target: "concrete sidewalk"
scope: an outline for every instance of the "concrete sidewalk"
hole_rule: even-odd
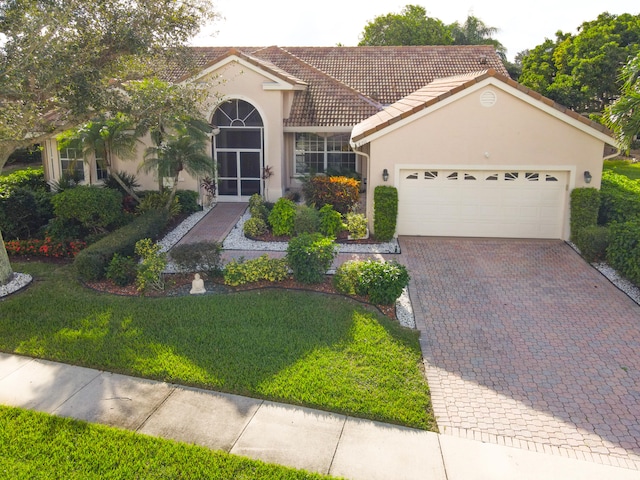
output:
[[[396,479],[446,480],[581,479],[640,479],[640,472],[588,462],[364,420],[327,412],[227,394],[190,388],[20,356],[0,353],[0,404],[15,406],[117,427],[151,435],[204,446],[265,461],[355,480]]]

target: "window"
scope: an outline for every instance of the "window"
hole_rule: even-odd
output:
[[[519,173],[517,172],[506,172],[504,177],[505,181],[515,181],[518,179],[519,175]]]
[[[464,176],[464,180],[476,180],[476,178],[475,176],[468,173],[465,173]]]
[[[454,172],[450,174],[447,177],[448,180],[457,180],[458,178],[458,172]]]
[[[438,175],[438,172],[436,171],[425,171],[424,174],[424,179],[427,180],[433,180],[437,179]]]
[[[108,176],[108,171],[106,165],[106,161],[103,155],[96,153],[95,159],[96,161],[96,180],[105,180]]]
[[[355,172],[356,163],[355,154],[349,146],[350,133],[330,134],[296,133],[295,140],[295,174],[302,175],[313,173],[342,174]]]
[[[485,180],[490,181],[498,181],[499,177],[499,174],[497,173],[489,175],[488,175]]]
[[[84,173],[84,165],[82,157],[76,149],[70,148],[66,148],[61,150],[60,151],[60,165],[62,173],[72,176],[77,181],[84,181],[85,178]]]
[[[539,179],[539,174],[534,172],[526,172],[525,175],[526,180],[529,181],[538,181]]]

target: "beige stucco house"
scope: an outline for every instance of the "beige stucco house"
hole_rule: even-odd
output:
[[[200,71],[196,76],[172,71],[173,82],[196,82],[214,90],[218,100],[204,113],[214,127],[210,150],[217,165],[218,201],[245,201],[256,192],[273,201],[300,186],[300,178],[311,173],[359,173],[366,188],[368,219],[373,222],[373,187],[384,184],[399,188],[398,235],[441,235],[568,238],[568,200],[571,189],[585,184],[585,172],[591,172],[591,186],[599,187],[605,143],[613,146],[613,140],[603,128],[509,80],[502,62],[491,46],[349,47],[273,47],[194,48]],[[59,151],[52,140],[44,146],[44,163],[48,179],[55,182],[72,163],[73,152]],[[143,189],[157,189],[159,178],[137,172],[137,161],[117,161],[113,168],[137,174]],[[75,164],[87,183],[99,183],[105,174],[94,162]],[[199,190],[200,179],[181,177],[179,188]],[[266,168],[272,176],[263,179]]]

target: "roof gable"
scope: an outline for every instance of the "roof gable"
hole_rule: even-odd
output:
[[[430,113],[461,97],[471,93],[490,84],[561,120],[610,145],[615,146],[615,142],[609,130],[602,125],[592,121],[573,111],[491,69],[450,77],[437,79],[356,125],[352,131],[351,144],[355,147],[361,146],[405,124]]]

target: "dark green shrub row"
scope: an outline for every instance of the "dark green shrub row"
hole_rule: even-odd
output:
[[[294,227],[293,231],[294,235],[299,235],[303,233],[314,233],[318,232],[320,225],[320,214],[315,208],[305,205],[301,205],[296,207],[296,215],[294,219]]]
[[[377,186],[374,191],[374,234],[377,239],[381,241],[390,241],[393,237],[395,233],[398,211],[398,193],[396,187],[386,186]]]
[[[5,195],[0,196],[0,229],[5,240],[24,239],[36,237],[42,237],[41,232],[47,224],[53,217],[53,207],[51,201],[52,194],[43,190],[35,191],[27,188],[17,187],[6,191]]]
[[[19,170],[8,175],[0,177],[0,198],[8,195],[11,190],[22,188],[34,191],[49,192],[50,188],[45,179],[43,168],[33,168],[29,167],[29,168]]]
[[[404,288],[408,285],[410,278],[405,266],[396,262],[380,262],[371,260],[363,261],[354,260],[343,263],[336,271],[333,281],[337,290],[346,294],[355,294],[368,296],[370,301],[375,304],[386,305],[392,305],[400,296]]]
[[[222,262],[221,256],[222,252],[222,244],[218,242],[198,242],[194,243],[177,245],[170,250],[169,255],[176,265],[180,270],[192,272],[199,271],[215,274],[221,270]]]
[[[55,216],[63,221],[77,221],[84,227],[95,232],[106,231],[109,226],[117,222],[122,217],[122,196],[119,191],[93,186],[78,186],[59,193],[52,197]]]
[[[198,204],[199,196],[198,191],[188,190],[178,190],[176,193],[176,197],[180,206],[180,213],[191,214],[200,211],[202,207]]]
[[[640,216],[640,182],[632,180],[625,176],[608,171],[604,171],[601,186],[601,203],[598,218],[598,223],[604,225],[614,222],[625,222]]]
[[[622,223],[615,223],[610,226],[610,242],[607,251],[607,260],[610,266],[623,275],[635,284],[640,286],[640,219],[634,220]]]
[[[570,201],[570,221],[571,241],[577,244],[576,239],[582,229],[596,225],[598,218],[598,213],[600,206],[600,191],[594,188],[576,188],[571,192]]]
[[[231,260],[225,267],[223,271],[224,281],[226,285],[236,286],[256,282],[263,280],[274,282],[282,281],[289,277],[289,270],[286,259],[270,258],[265,254],[253,260],[235,259]]]
[[[334,209],[343,215],[352,210],[358,202],[359,196],[360,183],[357,179],[340,176],[316,176],[311,178],[306,182],[304,187],[305,199],[307,205],[315,205],[318,209],[327,204],[332,205]]]
[[[305,233],[291,239],[288,245],[286,259],[293,273],[294,279],[303,283],[321,283],[327,271],[331,266],[334,259],[337,254],[337,246],[332,238],[325,237],[319,233],[315,233],[311,234]]]
[[[156,239],[165,227],[168,221],[166,213],[160,210],[153,210],[141,215],[128,224],[118,229],[82,251],[76,257],[74,263],[77,272],[80,278],[85,281],[99,280],[106,275],[106,269],[115,253],[125,256],[133,256],[136,242],[141,239],[146,238]]]
[[[137,274],[137,269],[138,263],[134,257],[128,256],[123,256],[115,252],[107,268],[105,277],[114,283],[119,286],[126,286],[131,284],[135,281]]]

